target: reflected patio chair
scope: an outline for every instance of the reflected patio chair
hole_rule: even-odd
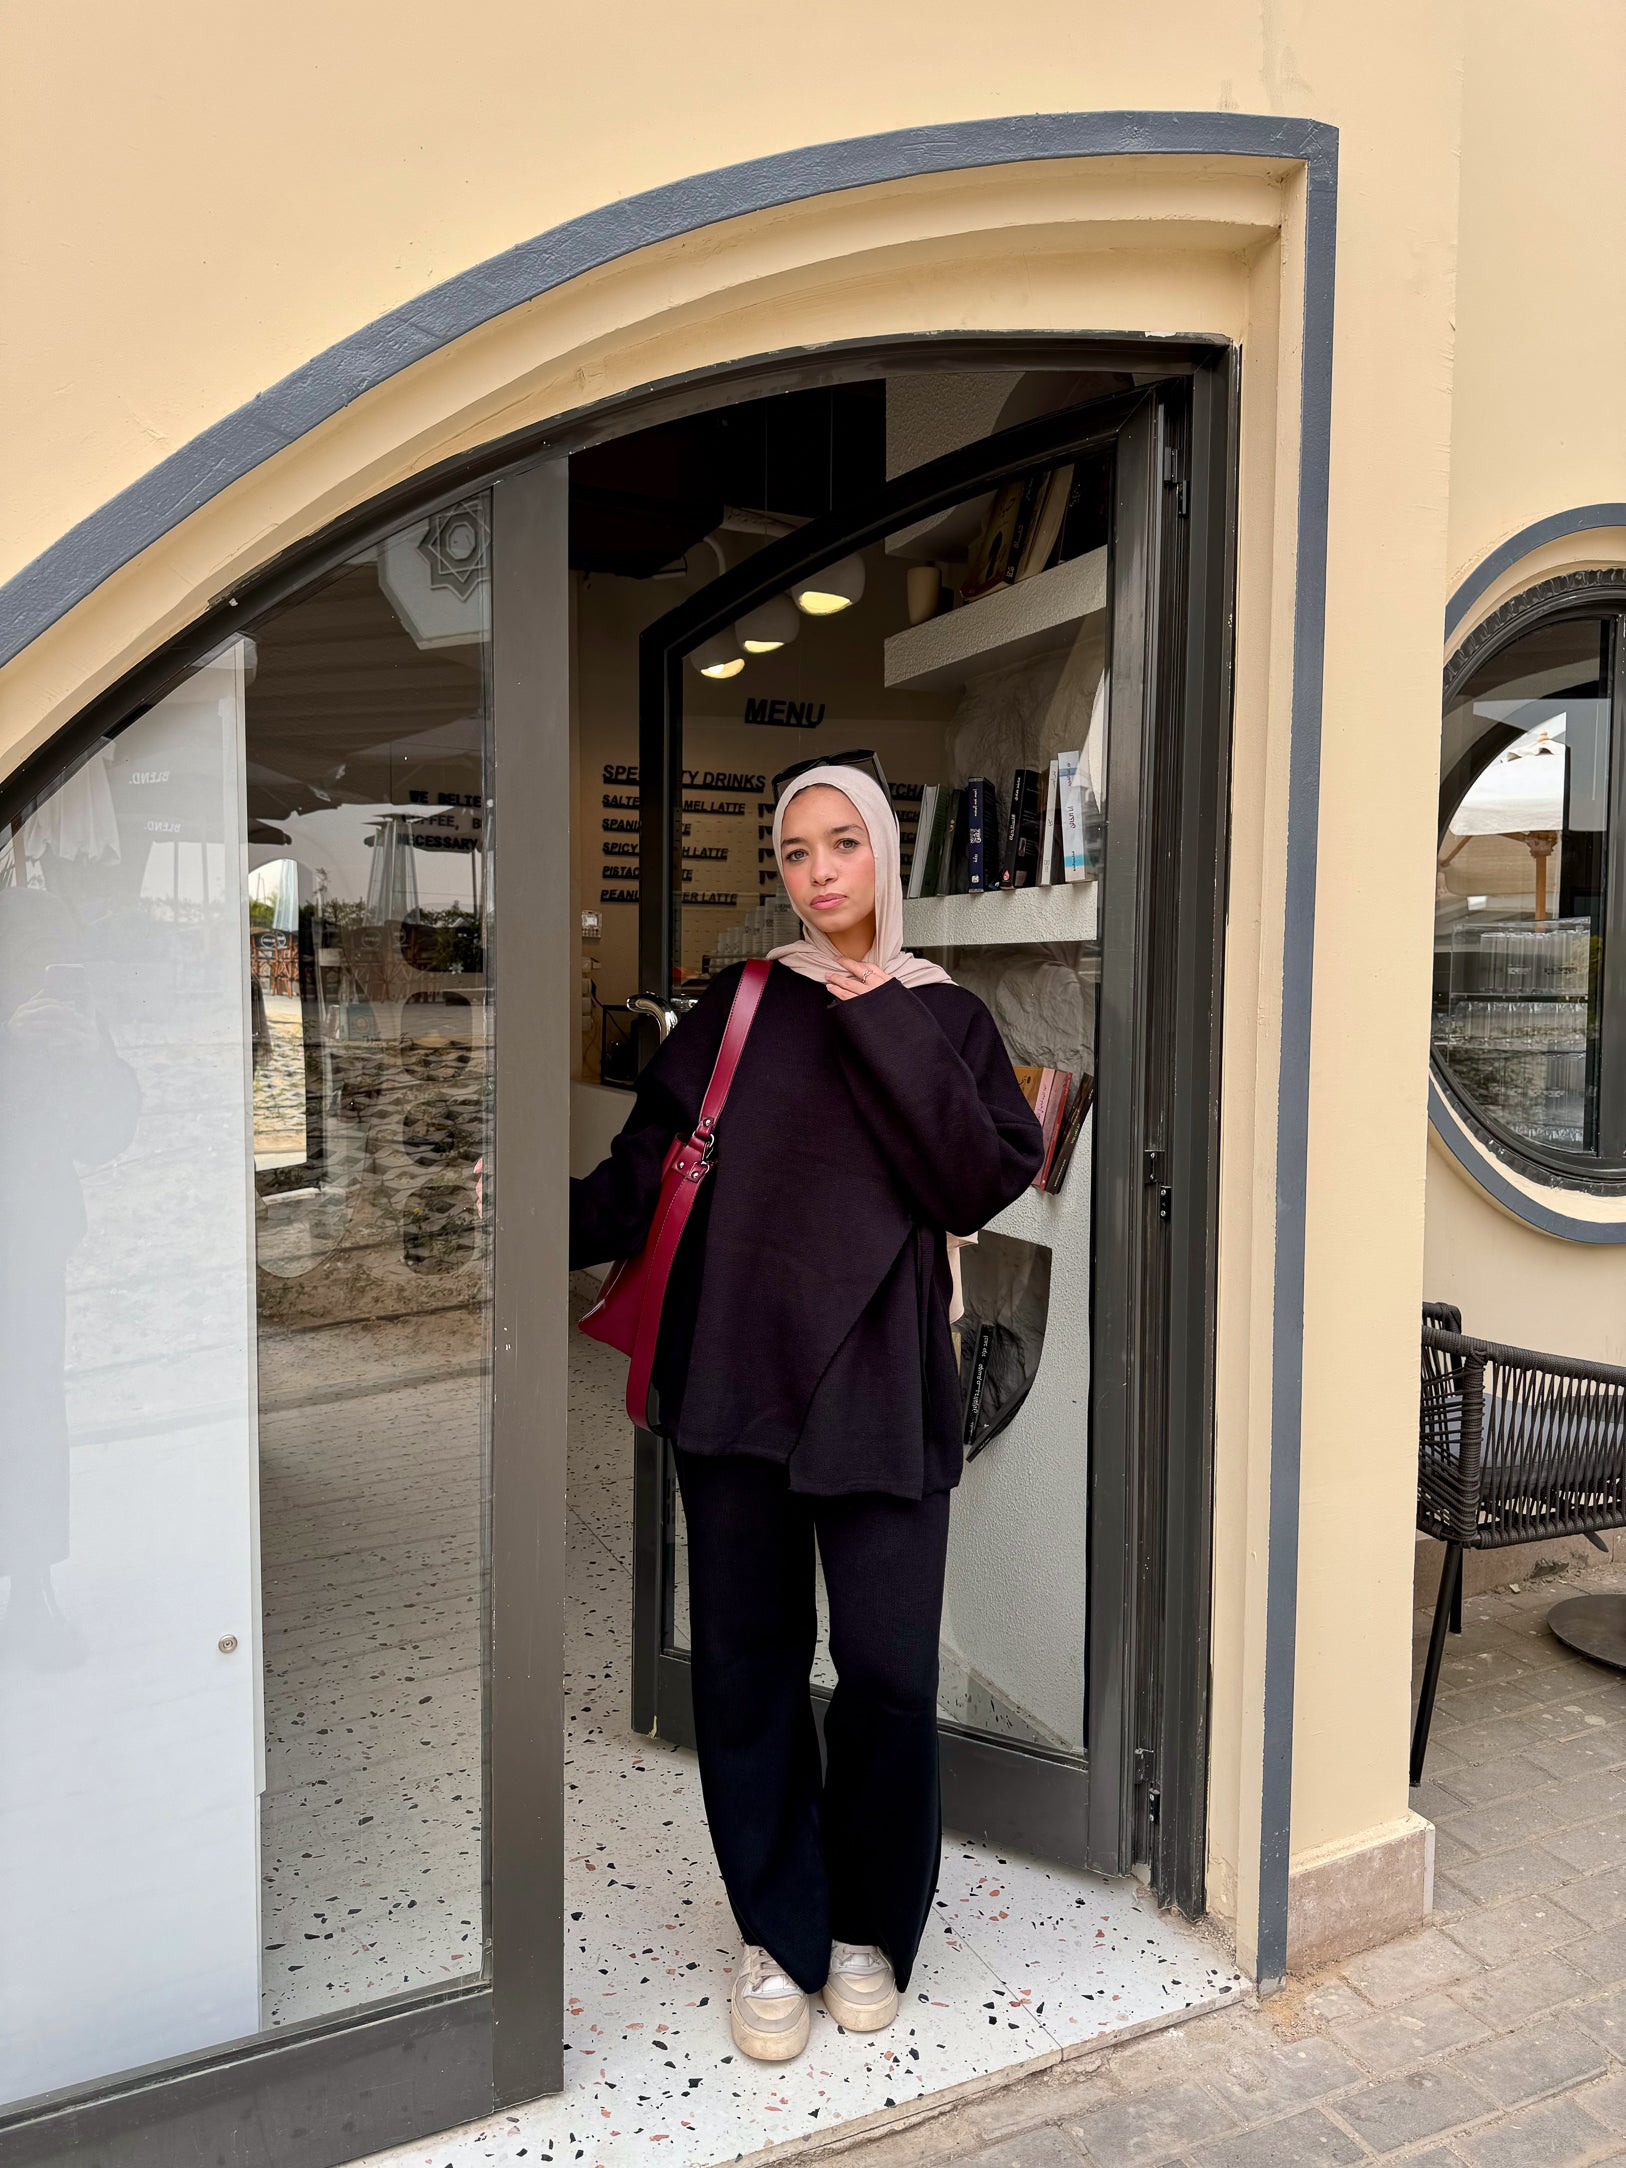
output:
[[[1423,1305],[1417,1528],[1445,1544],[1445,1555],[1412,1740],[1410,1782],[1420,1784],[1447,1630],[1461,1633],[1462,1552],[1576,1535],[1598,1542],[1599,1531],[1626,1526],[1626,1368],[1530,1351],[1463,1336],[1460,1311],[1445,1303]]]

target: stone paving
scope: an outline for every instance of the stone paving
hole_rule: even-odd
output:
[[[1102,2053],[1084,2055],[906,2125],[832,2149],[854,2168],[1083,2168],[1283,2168],[1380,2160],[1418,2168],[1590,2168],[1626,2160],[1626,1677],[1571,1654],[1544,1626],[1551,1603],[1576,1589],[1626,1589],[1626,1564],[1618,1563],[1467,1599],[1462,1637],[1449,1645],[1424,1784],[1412,1800],[1438,1827],[1435,1918],[1416,1934],[1296,1981],[1269,2003],[1197,2019]]]

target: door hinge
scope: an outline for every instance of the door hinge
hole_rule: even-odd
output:
[[[1183,519],[1189,515],[1189,480],[1180,476],[1177,450],[1173,444],[1165,444],[1163,451],[1162,476],[1165,487],[1173,488],[1176,493],[1176,513]]]
[[[1145,1155],[1145,1180],[1148,1186],[1156,1187],[1158,1216],[1160,1221],[1167,1223],[1172,1219],[1172,1188],[1162,1180],[1166,1169],[1166,1154],[1161,1150],[1148,1150]]]

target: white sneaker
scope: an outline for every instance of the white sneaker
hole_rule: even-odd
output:
[[[824,1989],[824,2003],[829,2016],[846,2030],[864,2032],[877,2031],[893,2023],[899,2008],[899,1994],[890,1962],[875,1945],[852,1945],[838,1940],[832,1944],[829,1976]]]
[[[811,2011],[809,1997],[785,1974],[765,1948],[746,1944],[736,1967],[730,1990],[730,2024],[735,2047],[752,2059],[770,2062],[788,2061],[801,2053],[808,2043]]]

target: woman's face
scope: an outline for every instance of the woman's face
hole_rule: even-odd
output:
[[[785,810],[781,838],[781,867],[789,899],[803,921],[824,931],[844,953],[863,954],[874,938],[875,860],[868,832],[858,810],[844,792],[827,785],[815,785],[796,793]],[[862,934],[862,947],[851,945]]]

